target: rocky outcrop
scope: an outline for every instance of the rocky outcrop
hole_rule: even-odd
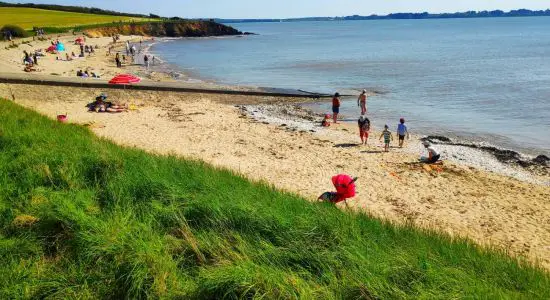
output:
[[[160,37],[198,37],[217,36],[242,35],[243,33],[231,27],[211,21],[179,21],[175,22],[160,22],[142,23],[130,24],[126,23],[122,24],[115,24],[103,27],[83,29],[83,33],[89,37],[100,37],[118,35],[136,35]]]

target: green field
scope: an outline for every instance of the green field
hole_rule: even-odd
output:
[[[205,163],[149,154],[137,149],[121,147],[96,137],[85,127],[58,123],[0,98],[0,252],[0,299],[66,299],[110,298],[115,299],[172,298],[183,299],[252,299],[460,299],[550,299],[550,276],[543,271],[517,262],[502,253],[480,249],[469,242],[408,227],[398,227],[362,214],[346,213],[329,204],[310,203],[295,195],[282,193],[265,183],[252,183],[228,171],[213,168]]]
[[[123,21],[123,22],[132,21],[146,21],[150,19],[127,17],[77,13],[27,8],[0,7],[0,27],[7,24],[17,25],[27,30],[29,30],[36,26],[37,27],[73,27],[79,25],[99,24]]]

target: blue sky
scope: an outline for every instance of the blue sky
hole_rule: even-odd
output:
[[[523,8],[534,9],[545,9],[550,8],[550,1],[546,0],[269,0],[135,0],[88,0],[84,1],[78,0],[60,0],[32,1],[20,0],[7,2],[28,2],[67,5],[90,6],[126,12],[153,13],[165,16],[195,17],[244,18],[281,18],[315,16],[333,16],[383,14],[394,12],[449,12],[473,10],[490,10],[499,9],[507,11],[513,9]]]

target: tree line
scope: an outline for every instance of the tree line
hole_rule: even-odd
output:
[[[345,20],[372,20],[395,19],[439,19],[462,18],[477,18],[500,17],[516,17],[539,16],[550,16],[550,9],[544,10],[539,10],[520,9],[507,12],[501,10],[485,11],[472,11],[449,13],[440,13],[434,14],[426,12],[418,13],[394,13],[386,15],[376,15],[362,16],[358,15],[338,17],[310,17],[300,18],[278,19],[214,19],[218,22],[228,23],[241,22],[257,22],[304,21],[322,21]]]

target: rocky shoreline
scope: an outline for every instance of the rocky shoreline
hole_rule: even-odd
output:
[[[430,142],[434,144],[457,146],[480,150],[492,154],[496,159],[502,163],[518,166],[541,175],[550,175],[550,158],[542,154],[535,157],[528,157],[516,151],[508,149],[503,149],[492,146],[486,146],[473,143],[467,143],[456,141],[444,136],[428,136],[421,139],[421,140]]]
[[[513,150],[456,141],[444,136],[430,136],[414,136],[402,150],[411,153],[419,154],[424,150],[420,142],[427,140],[437,145],[442,153],[443,158],[474,167],[512,177],[522,181],[546,185],[550,185],[550,181],[547,180],[550,175],[549,158],[543,154],[536,157],[529,157]],[[277,125],[289,131],[310,132],[314,134],[335,135],[344,133],[324,128],[319,125],[322,119],[322,115],[304,107],[299,104],[275,103],[273,104],[241,105],[237,106],[242,115],[261,123]],[[347,127],[341,130],[354,133],[355,123],[346,123]],[[376,135],[373,131],[370,135],[376,139]]]

